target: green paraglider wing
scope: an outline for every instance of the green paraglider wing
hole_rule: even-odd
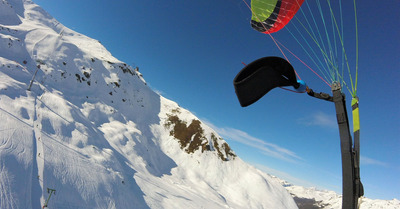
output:
[[[276,32],[286,26],[293,17],[299,9],[304,1],[305,0],[252,0],[251,3],[252,15],[251,24],[254,29],[263,33],[267,34]]]
[[[295,72],[291,64],[284,59],[277,57],[264,57],[253,62],[249,64],[240,71],[234,79],[234,85],[237,96],[242,107],[245,107],[250,105],[257,101],[267,93],[274,88],[279,87],[290,86],[294,86],[296,89],[299,85],[297,81]]]

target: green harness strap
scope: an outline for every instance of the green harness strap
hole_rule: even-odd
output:
[[[360,197],[364,195],[364,191],[363,186],[360,179],[360,129],[359,108],[359,101],[358,97],[353,97],[351,102],[353,119],[353,124],[354,144],[354,151],[353,149],[354,155],[354,176],[356,197]]]

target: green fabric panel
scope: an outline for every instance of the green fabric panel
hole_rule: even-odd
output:
[[[279,0],[252,0],[251,2],[252,14],[252,20],[258,22],[262,22],[266,20],[271,14],[273,12],[278,1]]]
[[[353,124],[353,132],[359,131],[360,129],[360,121],[359,116],[358,99],[356,98],[352,98],[352,103],[351,101],[352,106]]]

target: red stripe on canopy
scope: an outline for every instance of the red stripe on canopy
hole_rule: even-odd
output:
[[[270,29],[262,33],[268,34],[276,32],[283,28],[287,24],[288,24],[293,17],[297,12],[304,1],[305,0],[282,0],[279,12],[279,14],[275,23]]]

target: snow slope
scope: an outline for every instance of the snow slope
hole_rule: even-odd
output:
[[[97,41],[66,28],[30,0],[0,0],[0,119],[0,209],[17,208],[41,208],[47,203],[48,208],[237,208],[297,208],[293,199],[279,181],[245,163],[231,150],[226,142],[191,113],[152,91],[147,85],[140,72],[115,58]]]
[[[316,209],[320,208],[333,209],[342,209],[342,196],[332,191],[324,190],[320,190],[313,187],[309,188],[294,185],[287,182],[276,177],[271,176],[281,182],[282,185],[290,192],[299,208],[300,209]],[[396,199],[390,200],[381,200],[377,199],[373,200],[362,196],[359,200],[359,209],[400,209],[400,201]]]

